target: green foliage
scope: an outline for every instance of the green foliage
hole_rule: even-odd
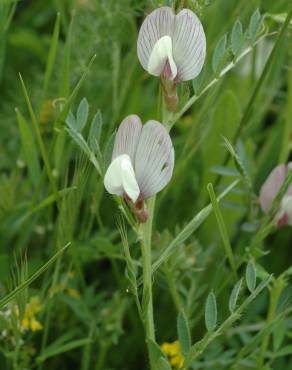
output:
[[[151,339],[147,339],[149,348],[151,362],[153,365],[155,370],[157,370],[161,368],[158,366],[162,366],[162,369],[169,369],[169,365],[167,360],[159,345],[154,341]]]
[[[226,53],[227,41],[227,35],[223,35],[219,40],[215,48],[213,56],[212,63],[213,72],[217,74],[221,68],[224,62]]]
[[[89,109],[88,103],[86,98],[83,98],[80,103],[77,110],[76,121],[76,126],[74,127],[77,132],[81,132],[84,128],[87,122],[88,117],[88,113]]]
[[[205,324],[208,331],[212,331],[216,328],[217,320],[217,306],[215,294],[212,291],[208,296],[206,301],[205,308]]]
[[[250,21],[248,31],[249,37],[252,43],[254,43],[260,30],[262,23],[262,17],[260,13],[259,9],[256,9],[254,13],[252,15],[250,19]]]
[[[36,188],[40,179],[41,173],[37,149],[34,136],[33,136],[31,128],[26,121],[20,112],[16,110],[17,119],[19,128],[24,155],[30,174],[30,178],[32,183]]]
[[[178,337],[182,351],[185,357],[188,356],[190,350],[191,344],[191,337],[189,325],[187,318],[184,312],[182,311],[178,314],[177,321],[177,327]]]
[[[290,2],[283,0],[216,0],[181,1],[159,0],[128,0],[24,1],[0,0],[0,245],[0,370],[73,368],[103,370],[134,369],[171,370],[183,365],[183,370],[198,369],[291,369],[291,227],[279,227],[275,216],[292,181],[292,170],[287,176],[268,213],[261,211],[258,191],[276,164],[291,161],[292,68],[290,31],[292,11]],[[128,114],[138,114],[143,122],[153,119],[166,123],[175,147],[175,165],[172,180],[156,198],[146,201],[150,220],[141,227],[129,203],[121,197],[111,197],[104,189],[103,176],[111,161],[116,128]],[[159,79],[148,75],[139,64],[136,51],[139,28],[146,15],[159,6],[187,7],[196,12],[206,30],[207,56],[203,71],[192,82],[177,83],[179,104],[176,112],[165,112]]]
[[[239,296],[242,285],[242,279],[240,279],[236,284],[233,289],[229,299],[229,309],[232,314],[236,308],[237,303]]]
[[[90,148],[94,153],[99,152],[100,148],[100,143],[102,130],[103,122],[102,115],[100,111],[98,111],[93,118],[90,127],[89,137],[88,139]]]
[[[246,269],[246,283],[249,290],[251,292],[255,289],[256,283],[256,270],[253,262],[251,261],[250,261],[247,266]]]
[[[234,24],[231,35],[231,49],[234,56],[237,56],[239,51],[241,48],[243,43],[244,37],[243,33],[243,29],[241,21],[238,18]]]

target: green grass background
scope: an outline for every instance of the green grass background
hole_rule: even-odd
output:
[[[102,180],[94,167],[65,130],[65,118],[70,109],[75,114],[81,98],[86,97],[89,104],[89,123],[98,110],[103,123],[100,144],[105,163],[110,156],[109,139],[121,120],[128,114],[137,113],[145,123],[148,119],[161,119],[159,104],[159,80],[148,75],[139,64],[136,52],[137,31],[146,14],[156,7],[170,2],[143,0],[25,0],[17,2],[1,0],[0,5],[0,293],[3,297],[40,267],[70,241],[70,246],[39,278],[10,300],[9,305],[24,306],[31,296],[39,296],[43,306],[38,318],[45,328],[38,332],[20,332],[11,320],[0,315],[0,369],[104,369],[127,370],[148,368],[144,333],[132,295],[128,293],[125,258],[117,223],[119,212],[116,204],[104,190]],[[266,36],[236,66],[210,88],[175,124],[171,132],[176,152],[176,161],[173,180],[157,198],[153,237],[153,262],[193,217],[210,202],[207,184],[212,182],[217,195],[240,175],[232,158],[224,165],[227,152],[222,136],[232,140],[250,103],[249,116],[235,146],[251,187],[243,180],[219,205],[236,262],[243,261],[237,270],[238,278],[245,275],[245,264],[251,256],[255,261],[259,280],[273,273],[273,283],[242,314],[240,320],[213,341],[192,365],[192,369],[292,369],[292,352],[291,287],[288,274],[283,274],[292,264],[292,233],[289,227],[271,231],[253,245],[256,233],[263,221],[257,198],[261,185],[274,166],[291,160],[292,105],[292,24],[281,39],[268,71],[263,75],[264,67],[292,4],[287,0],[228,0],[188,1],[184,3],[197,12],[205,28],[207,41],[207,60],[201,77],[195,81],[179,86],[180,106],[217,76],[211,68],[215,48],[221,37],[227,34],[228,45],[219,70],[231,61],[230,36],[235,21],[239,18],[246,32],[252,15],[258,7],[264,17],[264,28],[260,30],[258,37]],[[154,276],[154,311],[158,344],[177,340],[176,315],[183,307],[188,316],[193,342],[200,340],[205,334],[204,305],[208,293],[213,290],[217,298],[218,324],[222,323],[229,315],[228,300],[236,279],[232,276],[215,216],[211,214],[188,239],[178,244],[170,259],[164,262]],[[141,274],[139,248],[133,232],[128,229],[128,239],[138,279]],[[19,74],[23,77],[35,117],[35,122],[28,109]],[[265,78],[254,99],[250,100],[261,78]],[[69,288],[78,290],[80,297],[70,297]],[[237,360],[237,355],[243,347],[247,351]],[[89,130],[88,123],[82,134],[87,138]],[[39,148],[40,137],[45,155]],[[251,44],[246,40],[243,50]],[[241,296],[248,297],[245,289]]]

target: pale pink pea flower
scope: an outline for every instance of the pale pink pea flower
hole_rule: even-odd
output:
[[[261,207],[264,213],[268,213],[272,206],[272,204],[280,189],[284,182],[289,170],[292,169],[292,161],[287,164],[281,164],[275,167],[270,174],[262,186],[260,192],[260,196],[259,198]],[[277,222],[278,226],[287,225],[292,225],[292,184],[288,189],[286,193],[283,197],[279,208],[274,217],[275,221]]]
[[[203,27],[197,16],[190,9],[183,9],[176,15],[170,7],[162,7],[155,10],[147,16],[142,25],[139,32],[137,46],[138,57],[141,64],[148,73],[155,76],[160,76],[165,79],[172,80],[176,82],[192,80],[201,72],[206,56],[206,40]]]
[[[151,120],[143,125],[140,119],[137,115],[130,115],[123,120],[118,129],[115,139],[112,157],[112,161],[107,170],[104,179],[104,184],[107,191],[112,194],[124,197],[132,207],[141,222],[145,221],[147,217],[143,211],[144,200],[154,195],[162,190],[169,182],[172,176],[174,164],[174,151],[171,139],[168,133],[163,125],[157,121]]]

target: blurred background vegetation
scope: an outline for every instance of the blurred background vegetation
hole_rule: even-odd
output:
[[[79,102],[85,96],[89,103],[89,121],[98,112],[103,124],[100,147],[106,158],[110,155],[108,141],[117,126],[126,115],[136,113],[145,121],[150,118],[161,119],[158,100],[159,80],[148,76],[139,64],[136,53],[137,32],[144,16],[159,5],[171,5],[171,1],[141,0],[0,0],[0,291],[3,296],[43,264],[57,251],[69,242],[70,246],[61,258],[8,306],[3,308],[0,318],[0,369],[126,369],[148,369],[143,330],[131,295],[127,293],[128,284],[120,236],[116,225],[118,212],[116,205],[104,191],[102,180],[80,149],[71,139],[65,130],[64,106],[76,113]],[[153,259],[155,259],[178,232],[209,200],[206,187],[209,182],[215,184],[217,194],[239,175],[232,161],[223,168],[226,152],[221,135],[232,139],[263,70],[291,4],[289,0],[185,0],[183,4],[194,10],[202,20],[207,38],[207,62],[201,77],[191,83],[179,87],[181,105],[192,94],[216,77],[211,68],[213,53],[218,42],[226,33],[230,41],[231,30],[238,18],[246,31],[252,15],[258,7],[264,18],[264,33],[270,33],[233,69],[215,84],[176,124],[172,132],[176,153],[176,166],[172,182],[158,197],[155,224]],[[274,166],[291,158],[292,92],[292,32],[290,27],[265,78],[264,84],[253,102],[251,117],[236,146],[252,184],[252,197],[241,186],[222,202],[222,211],[236,258],[242,257],[262,218],[256,197],[262,183]],[[229,272],[216,219],[212,214],[201,227],[154,276],[154,304],[158,343],[176,341],[176,311],[183,305],[190,319],[193,339],[200,340],[205,330],[201,310],[207,294],[212,288],[216,293]],[[253,354],[235,363],[236,353],[264,327],[269,305],[269,293],[267,289],[244,314],[240,324],[215,341],[200,360],[194,364],[194,369],[239,369],[260,368]],[[276,277],[292,265],[292,232],[288,227],[273,232],[260,244],[261,256],[257,265],[260,278],[271,272]],[[292,340],[292,316],[280,319],[272,332],[273,338],[265,369],[292,369],[291,348],[281,355],[276,354]],[[53,178],[60,193],[57,203],[47,177],[18,73],[24,80],[49,159]],[[218,292],[219,322],[227,315],[226,301],[234,283],[231,279],[228,289]],[[279,281],[280,303],[286,310],[291,302],[291,286],[285,281]],[[133,234],[128,234],[132,254],[138,258],[139,252]],[[15,324],[22,316],[21,329]],[[88,68],[88,63],[95,54],[95,58]],[[227,49],[226,60],[231,58]]]

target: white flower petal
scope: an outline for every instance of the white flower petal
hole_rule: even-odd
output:
[[[116,135],[115,140],[112,158],[112,160],[123,154],[128,154],[131,159],[132,163],[134,163],[136,151],[142,128],[142,124],[140,118],[136,115],[130,115],[124,119],[120,125]]]
[[[177,74],[177,68],[172,55],[172,41],[170,36],[164,36],[158,40],[155,45],[150,55],[147,69],[149,73],[155,76],[160,76],[165,67],[168,61],[171,72],[171,79],[175,78]]]
[[[140,194],[140,190],[136,179],[134,170],[129,155],[123,154],[114,159],[108,168],[104,178],[104,185],[107,191],[111,194],[121,196],[125,193],[130,197],[133,202],[136,202]]]
[[[288,217],[288,224],[291,225],[292,225],[292,195],[285,195],[282,200],[281,203],[281,209],[285,215],[286,213]]]
[[[151,54],[154,48],[156,43],[164,36],[172,36],[173,27],[175,15],[170,7],[162,7],[155,10],[147,16],[142,25],[140,29],[138,37],[137,46],[138,58],[143,68],[148,71],[149,62]]]
[[[187,9],[184,9],[176,15],[173,35],[172,39],[173,43],[173,55],[178,71],[178,80],[185,81],[193,79],[201,72],[205,60],[206,52],[206,40],[203,27],[197,16],[191,11]]]
[[[285,179],[287,172],[287,166],[283,164],[281,164],[274,168],[272,172],[270,174],[261,188],[260,192],[260,196],[259,198],[261,207],[264,212],[267,213],[270,209],[274,200],[282,185]]]
[[[143,127],[136,155],[135,166],[136,177],[143,197],[148,198],[162,190],[167,185],[171,178],[174,164],[174,152],[170,136],[163,125],[156,121],[151,120],[147,122]]]
[[[133,167],[131,162],[129,158],[124,160],[123,160],[121,164],[122,176],[122,181],[125,192],[131,199],[134,203],[136,202],[139,196],[140,192],[139,186],[138,185]]]

